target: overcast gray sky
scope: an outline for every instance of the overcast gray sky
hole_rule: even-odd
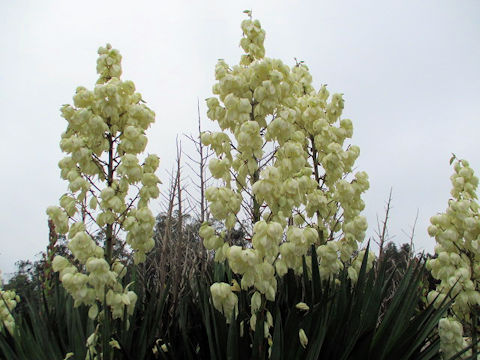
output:
[[[245,17],[242,10],[251,9],[267,32],[266,45],[267,56],[281,59],[291,66],[295,58],[304,60],[311,70],[316,88],[326,83],[331,91],[344,93],[345,105],[344,116],[352,119],[354,126],[353,142],[362,148],[356,169],[368,171],[371,187],[364,197],[369,227],[368,236],[372,236],[376,227],[376,214],[382,215],[389,189],[393,187],[393,209],[391,213],[390,233],[397,244],[409,241],[402,231],[408,232],[419,209],[415,240],[416,250],[432,251],[435,242],[426,233],[429,217],[445,209],[449,198],[451,169],[448,163],[451,152],[469,160],[480,176],[479,130],[480,123],[480,0],[324,1],[126,1],[42,1],[2,0],[0,4],[0,86],[1,134],[0,150],[2,157],[0,196],[4,203],[0,210],[0,268],[5,274],[14,271],[14,261],[32,258],[46,247],[48,235],[46,207],[57,203],[67,186],[60,178],[57,163],[62,157],[58,142],[67,124],[60,116],[61,104],[70,103],[76,87],[82,85],[92,89],[97,77],[95,70],[98,47],[109,42],[123,54],[124,79],[132,79],[150,107],[156,112],[156,122],[147,133],[149,140],[147,151],[161,156],[160,177],[167,183],[166,171],[173,166],[176,134],[196,132],[197,98],[201,100],[202,117],[208,127],[203,100],[211,95],[214,67],[218,58],[223,58],[230,64],[237,63],[241,54],[238,44],[241,36],[240,23]],[[192,149],[185,142],[184,150]]]

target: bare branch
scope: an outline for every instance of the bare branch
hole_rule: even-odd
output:
[[[418,221],[419,211],[418,207],[417,209],[416,215],[414,221],[414,222],[411,228],[410,234],[407,234],[402,228],[402,232],[410,239],[409,247],[408,260],[408,264],[410,264],[412,257],[412,256],[414,249],[414,239],[417,221]]]
[[[378,260],[380,264],[382,260],[383,260],[385,243],[389,240],[387,239],[388,235],[388,223],[390,211],[392,207],[391,205],[392,199],[392,188],[391,188],[389,193],[389,197],[386,203],[385,210],[385,216],[383,221],[382,222],[382,227],[380,230],[380,225],[377,220],[377,225],[378,229],[377,236],[379,237],[378,241],[379,247],[379,255]]]

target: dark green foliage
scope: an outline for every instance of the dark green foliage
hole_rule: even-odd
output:
[[[390,295],[393,273],[387,276],[384,262],[377,271],[366,271],[366,256],[356,284],[352,284],[344,270],[338,280],[321,281],[315,252],[313,252],[311,277],[307,275],[307,264],[305,263],[304,276],[299,277],[290,272],[279,282],[278,298],[275,303],[267,302],[267,308],[274,316],[272,359],[426,359],[439,359],[439,340],[435,330],[440,318],[449,304],[445,302],[440,309],[422,305],[421,299],[422,289],[420,285],[425,272],[424,266],[418,262],[413,262],[408,267],[401,281],[395,288],[393,296],[386,309],[382,313],[382,308]],[[243,292],[239,294],[239,313],[237,319],[231,319],[231,325],[227,325],[224,318],[211,304],[207,282],[199,282],[200,304],[204,326],[208,339],[209,355],[204,359],[267,359],[268,343],[263,337],[263,320],[264,312],[257,313],[257,325],[254,332],[249,330],[249,296]],[[300,345],[298,331],[303,328],[310,341],[305,349]],[[231,276],[227,270],[220,279],[221,265],[216,268],[217,280],[227,282]],[[298,309],[294,306],[301,301],[306,302],[311,309],[306,312]],[[244,333],[241,337],[239,328],[244,321]]]
[[[43,295],[38,299],[23,298],[21,302],[26,310],[15,311],[16,326],[16,332],[13,337],[6,332],[0,335],[0,359],[9,359],[62,360],[68,352],[74,353],[73,359],[84,360],[87,352],[86,343],[87,338],[94,332],[94,324],[88,317],[88,308],[84,306],[75,308],[71,297],[57,281],[50,295]],[[104,354],[111,352],[113,359],[155,359],[152,349],[157,339],[168,332],[164,324],[165,307],[169,291],[168,286],[160,293],[153,291],[145,292],[140,288],[135,289],[139,297],[135,311],[128,324],[126,315],[123,320],[116,320],[111,324],[104,324],[101,329],[108,341],[103,345]],[[120,345],[121,349],[114,352],[108,342],[113,337]],[[130,278],[125,281],[133,280]]]
[[[68,352],[74,352],[76,355],[75,359],[85,359],[86,351],[85,343],[88,336],[93,330],[93,324],[88,318],[87,309],[83,307],[74,308],[72,299],[61,287],[56,286],[48,300],[43,297],[43,301],[29,301],[29,299],[22,299],[26,308],[16,318],[16,330],[13,337],[6,333],[0,336],[0,358],[12,360],[23,360],[27,359],[46,360],[63,359]]]
[[[156,342],[161,334],[167,331],[164,326],[163,318],[165,306],[167,300],[168,290],[168,285],[162,293],[153,292],[145,294],[143,298],[136,307],[134,315],[128,319],[130,323],[128,327],[126,322],[127,316],[123,321],[119,321],[115,328],[118,334],[116,337],[121,348],[120,354],[116,355],[115,359],[123,359],[127,360],[142,359],[154,359],[152,350]]]
[[[139,296],[135,312],[129,319],[130,326],[124,321],[117,320],[108,326],[103,326],[104,338],[115,338],[121,346],[120,351],[103,344],[114,360],[186,359],[243,360],[268,358],[269,346],[264,336],[264,321],[267,310],[273,315],[274,327],[270,331],[272,336],[271,359],[278,360],[303,359],[419,359],[440,359],[438,336],[436,332],[438,321],[449,304],[445,302],[439,310],[422,303],[422,284],[426,271],[422,261],[413,261],[406,268],[401,280],[393,286],[394,272],[386,271],[387,262],[377,264],[378,268],[366,271],[366,256],[356,284],[352,284],[344,270],[336,280],[321,281],[317,260],[313,250],[311,271],[304,260],[304,275],[298,276],[291,271],[279,280],[276,302],[266,302],[258,313],[255,331],[250,330],[250,301],[253,291],[238,292],[238,311],[227,325],[225,317],[213,307],[209,288],[212,283],[219,281],[230,283],[236,277],[226,263],[209,265],[204,272],[198,272],[175,305],[173,313],[166,310],[172,306],[168,284],[160,291],[146,287],[144,282],[135,282],[135,290]],[[72,300],[57,283],[51,296],[31,302],[25,298],[27,311],[23,310],[16,315],[18,328],[16,336],[0,335],[0,358],[17,359],[62,360],[69,351],[75,353],[73,359],[85,359],[87,338],[94,330],[85,307],[74,308]],[[305,350],[299,342],[299,329],[304,330],[309,339]],[[308,311],[299,310],[294,305],[303,301],[310,307]],[[124,281],[136,281],[137,271],[131,268],[132,277]],[[168,352],[160,350],[163,343]]]

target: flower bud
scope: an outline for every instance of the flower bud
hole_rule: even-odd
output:
[[[300,329],[299,332],[299,339],[301,344],[303,348],[307,348],[306,347],[308,343],[308,339],[306,335],[304,330],[302,329]]]

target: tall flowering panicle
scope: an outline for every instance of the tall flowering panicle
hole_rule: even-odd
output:
[[[59,163],[62,178],[68,181],[69,192],[60,197],[60,206],[50,206],[46,211],[58,232],[67,235],[68,246],[75,259],[74,263],[61,256],[56,256],[52,263],[53,270],[59,273],[63,286],[74,298],[76,306],[83,304],[90,306],[89,316],[94,319],[99,311],[97,302],[102,303],[106,298],[106,303],[111,309],[114,318],[122,318],[125,309],[130,315],[133,311],[137,296],[120,282],[127,268],[113,256],[113,247],[125,242],[132,249],[135,263],[142,263],[155,244],[152,238],[155,219],[148,207],[149,200],[159,197],[158,186],[160,182],[155,173],[159,165],[159,158],[151,153],[140,162],[139,156],[145,149],[147,142],[145,132],[154,121],[155,113],[145,105],[133,82],[120,80],[122,71],[120,53],[108,44],[98,49],[97,71],[99,78],[93,91],[79,86],[73,98],[73,105],[63,105],[60,111],[69,124],[60,141],[61,150],[67,154]],[[105,237],[105,246],[100,246],[93,238],[94,231],[101,231]]]
[[[4,328],[11,334],[13,334],[15,327],[15,320],[12,314],[16,306],[20,302],[20,298],[14,290],[2,290],[2,283],[1,270],[0,273],[0,332],[2,332]]]
[[[274,302],[277,289],[276,276],[283,276],[291,268],[297,273],[302,273],[302,258],[314,244],[319,255],[322,277],[334,276],[351,257],[364,237],[367,226],[366,220],[360,214],[364,207],[361,196],[369,187],[367,173],[360,172],[348,177],[359,154],[358,146],[345,146],[346,140],[352,137],[353,129],[351,120],[341,118],[344,102],[341,93],[330,96],[325,85],[316,91],[312,85],[312,77],[306,65],[299,61],[292,68],[279,60],[265,57],[264,39],[265,33],[259,21],[248,18],[241,23],[243,37],[240,44],[245,53],[241,58],[239,65],[231,66],[220,59],[215,68],[214,97],[207,99],[208,117],[217,123],[222,131],[202,133],[202,144],[209,145],[216,155],[209,163],[211,174],[223,184],[207,189],[206,195],[213,218],[224,222],[227,231],[233,228],[245,216],[250,220],[246,229],[252,246],[245,248],[230,245],[225,239],[225,232],[219,233],[208,223],[201,225],[200,234],[206,248],[215,251],[215,260],[220,261],[227,259],[233,272],[241,276],[241,289],[255,288],[255,302],[260,295]]]
[[[464,160],[456,160],[454,166],[455,173],[451,176],[452,189],[451,193],[452,197],[448,202],[447,210],[432,217],[428,232],[436,240],[435,253],[437,257],[429,260],[427,266],[434,278],[440,281],[435,290],[428,293],[428,300],[437,304],[447,296],[454,299],[451,310],[446,318],[439,323],[439,333],[441,340],[441,347],[445,358],[448,358],[466,346],[470,341],[470,334],[464,334],[464,329],[468,329],[470,333],[478,333],[480,329],[476,323],[474,314],[480,303],[480,216],[476,192],[479,182],[468,162]]]

